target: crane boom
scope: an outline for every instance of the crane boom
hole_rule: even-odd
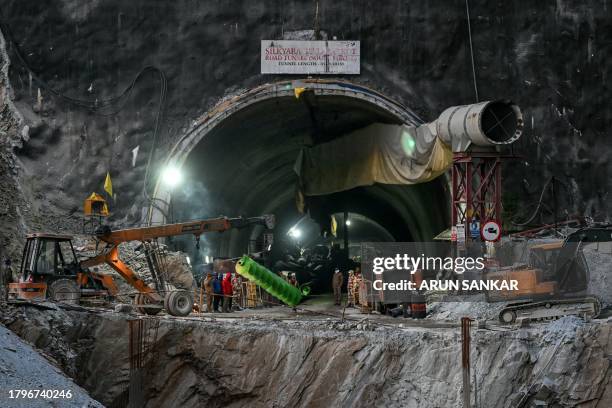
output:
[[[246,218],[241,217],[235,218],[222,217],[156,226],[131,228],[113,231],[108,228],[103,229],[96,234],[98,238],[107,243],[116,245],[124,242],[133,241],[146,241],[158,238],[169,237],[192,234],[197,237],[204,233],[211,232],[221,232],[232,229],[238,229],[253,225],[262,225],[271,230],[274,226],[274,215],[263,215],[265,216]]]
[[[244,228],[251,225],[262,225],[269,229],[274,229],[275,219],[273,215],[265,215],[258,217],[245,218],[241,217],[236,218],[220,217],[159,226],[139,227],[113,231],[108,227],[104,227],[96,233],[97,238],[107,243],[107,248],[101,253],[80,263],[80,267],[90,267],[101,264],[106,263],[143,296],[153,303],[160,303],[164,298],[147,284],[125,263],[119,257],[118,246],[122,243],[132,241],[149,241],[160,238],[192,234],[199,240],[201,234],[209,232],[222,232],[227,230]]]

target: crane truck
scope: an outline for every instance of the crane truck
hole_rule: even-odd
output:
[[[106,245],[97,255],[78,262],[72,243],[74,237],[66,235],[36,233],[27,235],[19,273],[19,282],[9,284],[9,295],[12,299],[29,300],[42,300],[47,299],[66,303],[77,304],[84,298],[95,296],[113,297],[118,294],[118,288],[111,276],[95,272],[90,269],[98,265],[107,264],[137,291],[134,301],[137,310],[144,314],[155,315],[165,308],[168,313],[175,316],[186,316],[191,312],[193,305],[193,296],[190,290],[168,290],[165,273],[163,252],[159,248],[158,239],[183,235],[194,235],[198,246],[201,234],[211,232],[221,232],[233,229],[239,229],[254,225],[260,225],[273,230],[275,221],[274,215],[264,215],[259,217],[243,218],[220,217],[173,224],[114,230],[107,226],[99,228],[94,235],[97,240]],[[120,258],[119,245],[131,241],[140,241],[143,246],[148,267],[154,286],[149,285],[136,274],[125,261]]]

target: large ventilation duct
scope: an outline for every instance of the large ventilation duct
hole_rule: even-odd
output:
[[[522,134],[523,120],[521,112],[518,106],[510,102],[504,101],[488,101],[475,104],[451,107],[445,110],[437,120],[426,125],[430,132],[438,137],[455,152],[465,151],[472,145],[483,147],[492,147],[511,144],[517,140]]]
[[[329,194],[375,183],[405,185],[427,182],[444,173],[452,163],[453,152],[463,152],[469,149],[492,149],[498,146],[511,144],[521,136],[523,124],[522,116],[519,107],[506,101],[489,101],[476,104],[447,108],[436,121],[418,126],[375,123],[328,142],[303,149],[295,165],[295,170],[300,179],[300,187],[303,194],[308,196]]]

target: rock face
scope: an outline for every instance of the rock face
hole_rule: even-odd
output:
[[[146,369],[144,394],[150,408],[172,404],[186,407],[207,406],[263,407],[274,406],[317,407],[339,406],[432,407],[460,406],[462,395],[461,347],[459,329],[392,328],[366,324],[319,322],[244,321],[239,325],[226,322],[200,321],[162,318],[149,320],[159,322],[156,336],[151,332],[146,332],[152,346]],[[585,323],[576,318],[565,318],[549,324],[507,331],[472,330],[472,394],[482,407],[509,407],[543,405],[561,407],[608,407],[612,402],[612,388],[609,357],[612,352],[612,323],[603,321]],[[69,311],[42,311],[31,308],[17,308],[4,315],[4,323],[21,336],[53,356],[76,381],[107,406],[125,397],[129,372],[126,316],[118,314],[97,314]]]
[[[30,212],[31,207],[25,203],[22,190],[19,185],[18,178],[20,171],[20,167],[14,153],[13,149],[21,144],[19,132],[23,119],[12,102],[13,95],[9,83],[8,71],[9,73],[10,60],[5,47],[6,42],[0,31],[0,218],[2,222],[2,228],[0,232],[0,258],[10,257],[18,254],[22,247],[15,241],[24,236],[24,215]]]
[[[20,408],[24,407],[31,408],[53,406],[89,408],[103,408],[103,405],[89,397],[86,391],[76,384],[36,351],[4,326],[0,325],[0,388],[3,392],[0,396],[0,406],[7,408]],[[53,390],[64,391],[64,398],[45,398],[41,397],[35,398],[10,398],[9,390]],[[70,391],[70,397],[66,397],[66,391]]]
[[[584,254],[589,270],[590,276],[588,292],[596,296],[606,305],[612,305],[612,274],[610,274],[610,265],[612,265],[612,243],[601,243],[597,244],[584,245]]]
[[[257,0],[226,2],[157,2],[108,0],[84,3],[78,0],[40,1],[5,0],[2,9],[3,30],[11,32],[10,89],[24,122],[12,133],[24,143],[16,151],[22,180],[29,179],[28,197],[35,208],[26,218],[29,226],[63,230],[78,227],[77,215],[83,199],[93,191],[100,191],[106,172],[112,170],[117,196],[112,208],[116,218],[138,223],[146,200],[142,193],[150,153],[154,163],[162,161],[170,147],[194,121],[223,98],[280,78],[259,73],[260,39],[291,38],[319,26],[327,38],[362,41],[361,74],[347,79],[369,86],[417,111],[425,120],[434,119],[446,106],[475,102],[470,48],[474,54],[476,83],[480,99],[511,98],[525,111],[525,133],[516,149],[527,159],[510,165],[506,173],[509,210],[517,196],[537,202],[542,187],[553,174],[563,182],[558,187],[559,207],[571,214],[578,211],[601,220],[609,219],[610,149],[605,142],[612,118],[608,108],[612,26],[609,5],[601,0],[541,2],[523,0],[515,2],[469,1],[471,20],[471,48],[464,2],[410,2],[404,1],[318,2]],[[154,125],[161,91],[158,71],[146,70],[129,93],[111,108],[97,109],[107,99],[122,93],[146,65],[159,67],[167,78],[166,108],[159,136],[154,143]],[[17,45],[24,60],[16,58]],[[85,107],[73,101],[86,99]],[[133,150],[138,148],[138,155],[133,163]],[[51,90],[63,94],[55,98]]]

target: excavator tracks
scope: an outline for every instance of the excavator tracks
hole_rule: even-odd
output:
[[[500,311],[499,316],[500,322],[504,324],[511,324],[518,320],[540,321],[553,320],[566,316],[572,315],[587,318],[596,318],[599,314],[601,310],[601,303],[599,299],[595,297],[584,297],[580,298],[557,299],[533,302],[523,302],[510,304]]]

